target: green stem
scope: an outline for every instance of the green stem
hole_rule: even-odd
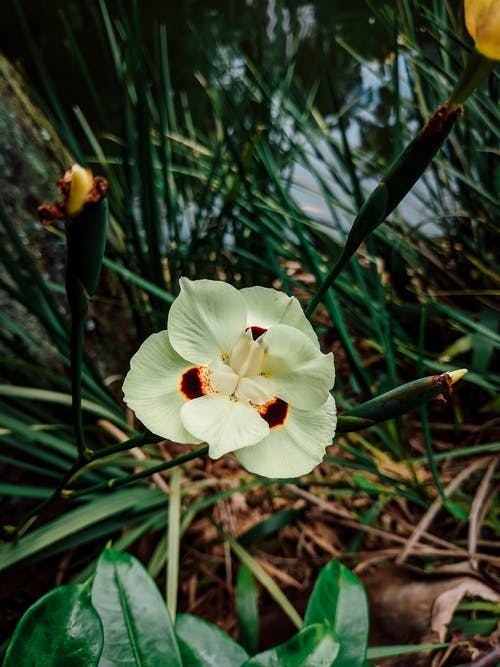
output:
[[[470,55],[464,70],[457,83],[449,99],[450,104],[459,106],[463,104],[474,91],[483,81],[495,65],[495,61],[491,60],[474,50]]]
[[[170,494],[168,524],[168,549],[167,572],[167,586],[166,599],[168,611],[173,624],[175,625],[176,614],[177,610],[178,585],[179,571],[180,535],[181,497],[181,468],[176,468],[171,472],[170,483]]]
[[[104,490],[112,490],[160,472],[176,467],[196,458],[206,455],[208,452],[208,445],[200,448],[167,462],[154,466],[148,468],[140,472],[119,478],[115,478],[111,479],[106,482],[96,484],[87,488],[76,491],[68,490],[63,490],[62,494],[64,497],[73,499]]]
[[[344,263],[339,260],[320,286],[316,293],[305,309],[305,316],[309,319],[319,304],[323,299],[324,296],[335,280],[344,266]],[[343,255],[339,258],[342,259]]]
[[[92,452],[86,445],[83,424],[81,401],[82,401],[81,388],[82,361],[83,345],[83,339],[87,308],[81,310],[72,309],[71,322],[71,334],[70,338],[71,350],[71,382],[72,404],[72,415],[75,432],[78,451],[79,463],[90,460]]]
[[[84,460],[78,459],[63,476],[57,486],[49,497],[40,502],[39,504],[20,520],[14,534],[16,538],[21,537],[33,524],[38,518],[41,512],[62,496],[67,494],[61,494],[66,487],[75,477],[80,475],[84,470],[84,468],[94,461],[104,457],[125,451],[134,447],[139,447],[149,444],[155,444],[164,439],[147,432],[130,439],[125,442],[93,452],[89,459]]]
[[[142,434],[129,439],[124,442],[117,443],[116,445],[107,446],[102,449],[93,451],[89,462],[93,462],[99,459],[125,451],[135,447],[141,447],[150,444],[157,444],[165,439],[148,432]]]
[[[51,495],[39,503],[39,504],[20,520],[14,534],[16,539],[20,538],[37,520],[41,512],[59,498],[62,491],[74,475],[83,467],[81,461],[77,460],[63,476]]]
[[[310,317],[338,276],[364,239],[378,226],[383,222],[410,190],[432,160],[436,152],[444,142],[458,116],[462,114],[462,105],[481,83],[496,63],[475,51],[470,56],[465,68],[447,103],[437,109],[427,123],[396,160],[360,209],[349,233],[344,248],[332,269],[305,310],[306,317]]]

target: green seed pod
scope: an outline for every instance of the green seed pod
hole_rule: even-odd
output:
[[[447,398],[451,393],[451,386],[464,376],[467,370],[461,369],[438,375],[421,378],[391,390],[372,399],[348,411],[338,418],[337,432],[345,432],[359,430],[389,419],[397,417],[423,405],[440,394]]]
[[[87,203],[81,211],[74,217],[69,219],[66,224],[67,253],[66,276],[66,288],[71,308],[80,311],[82,306],[81,299],[88,301],[97,288],[105,247],[107,230],[108,206],[106,198],[94,203]]]

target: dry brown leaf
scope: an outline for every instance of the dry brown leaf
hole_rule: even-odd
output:
[[[455,585],[446,590],[436,597],[432,606],[431,621],[431,628],[437,635],[440,642],[444,642],[446,636],[447,628],[460,601],[465,597],[472,597],[494,602],[500,602],[500,596],[491,587],[472,577],[467,577],[459,580],[455,580]]]
[[[443,572],[430,574],[423,573],[414,568],[391,565],[386,565],[368,573],[358,572],[367,592],[371,619],[371,644],[378,645],[431,643],[445,640],[447,627],[460,600],[465,596],[471,596],[493,601],[499,600],[499,593],[475,576]],[[398,666],[410,664],[414,667],[421,664],[429,664],[424,654],[421,662],[413,655],[413,662],[399,659]]]

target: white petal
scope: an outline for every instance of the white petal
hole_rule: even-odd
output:
[[[209,456],[215,459],[227,453],[249,445],[254,445],[265,437],[269,432],[268,424],[261,418],[257,410],[242,402],[231,399],[227,395],[213,393],[192,400],[185,403],[181,411],[181,418],[186,429],[209,444]]]
[[[237,289],[224,282],[205,280],[190,281],[186,278],[180,278],[181,292],[170,308],[168,319],[168,330],[171,344],[180,355],[196,365],[205,365],[220,360],[222,354],[229,355],[246,325],[246,309],[244,300]]]
[[[258,339],[259,343],[264,346],[266,353],[262,369],[275,385],[277,396],[291,405],[304,409],[312,409],[320,407],[326,400],[329,390],[333,387],[335,376],[334,363],[332,353],[326,354],[321,353],[310,340],[301,332],[287,325],[274,325]]]
[[[181,374],[191,365],[174,351],[170,344],[167,330],[152,335],[143,343],[130,362],[131,368],[125,379],[123,386],[124,400],[135,412],[138,419],[154,433],[177,442],[188,443],[199,443],[200,440],[187,431],[181,421],[180,412],[185,401],[179,392],[179,382]]]
[[[250,472],[268,477],[281,478],[296,477],[306,474],[322,461],[326,448],[330,443],[335,433],[336,421],[336,412],[334,399],[330,394],[328,400],[321,408],[311,411],[305,411],[291,407],[285,424],[281,427],[271,430],[268,436],[258,444],[241,449],[236,452],[236,456],[241,464]]]
[[[249,287],[240,291],[245,300],[247,308],[247,326],[258,326],[266,329],[275,324],[284,324],[294,327],[303,333],[319,348],[319,342],[317,336],[305,315],[298,300],[274,289],[261,287]]]
[[[233,394],[239,382],[239,376],[232,370],[230,366],[221,363],[210,368],[210,372],[209,379],[211,390],[215,392],[225,394],[229,396]]]
[[[258,405],[262,405],[273,399],[276,393],[274,384],[269,379],[259,375],[253,377],[240,379],[235,392],[236,397],[245,402],[250,402]]]

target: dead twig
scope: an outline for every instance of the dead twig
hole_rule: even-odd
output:
[[[423,532],[427,530],[430,525],[441,508],[443,503],[443,498],[438,496],[431,505],[417,525],[413,532],[407,540],[405,545],[395,562],[398,564],[404,563],[422,536]],[[484,457],[472,463],[461,471],[447,486],[444,490],[444,495],[447,499],[454,491],[460,487],[462,483],[470,477],[472,473],[481,468],[485,467],[491,461],[491,457]]]
[[[487,503],[486,498],[489,492],[491,480],[498,464],[498,458],[494,457],[491,461],[485,474],[478,488],[471,506],[469,521],[468,540],[468,546],[471,562],[472,569],[477,569],[478,565],[477,560],[472,558],[472,555],[476,550],[482,522],[492,499],[492,493]]]

